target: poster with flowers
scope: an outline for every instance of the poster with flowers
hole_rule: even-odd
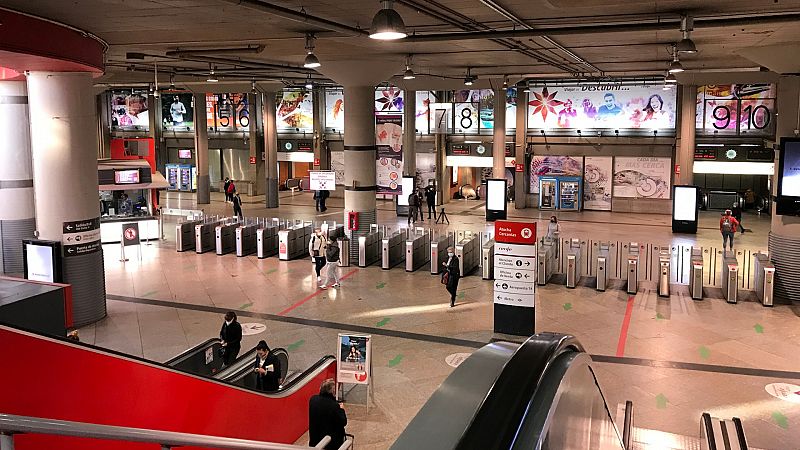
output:
[[[387,114],[393,114],[402,113],[404,104],[403,91],[396,87],[387,87],[385,88],[377,88],[375,94],[375,111],[376,115]]]

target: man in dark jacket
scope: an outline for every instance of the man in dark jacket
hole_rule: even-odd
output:
[[[223,366],[228,366],[234,361],[240,352],[242,336],[242,329],[240,324],[238,323],[236,314],[232,311],[228,311],[225,315],[225,320],[220,331],[220,338],[222,347],[224,352],[223,357]]]
[[[412,191],[408,196],[408,224],[410,225],[416,222],[417,218],[418,206],[419,198],[416,192]]]
[[[229,201],[231,198],[230,194],[228,193],[228,189],[231,183],[230,179],[226,176],[224,180],[223,191],[225,195],[225,201]]]
[[[309,445],[314,446],[321,441],[324,436],[330,436],[332,441],[323,448],[331,450],[337,449],[344,443],[345,437],[345,427],[347,423],[346,413],[341,403],[338,403],[334,395],[335,391],[335,381],[332,379],[328,379],[322,382],[320,389],[320,394],[312,397],[309,401]]]
[[[325,255],[327,263],[327,277],[325,283],[319,288],[326,289],[329,285],[337,289],[340,285],[340,281],[338,272],[340,256],[340,249],[335,238],[332,238],[329,242],[327,247],[325,250]]]
[[[260,340],[256,347],[257,353],[255,361],[254,370],[256,377],[256,388],[262,391],[273,392],[279,390],[281,373],[282,369],[280,360],[272,353],[264,340]]]
[[[442,263],[446,268],[447,279],[446,286],[447,291],[451,294],[450,307],[454,307],[460,274],[459,258],[454,253],[454,247],[447,247],[448,260]]]
[[[425,188],[425,196],[426,202],[428,209],[428,215],[431,220],[431,214],[433,214],[433,220],[437,219],[435,208],[436,206],[435,201],[436,203],[436,191],[434,186],[430,185]]]
[[[242,205],[242,201],[238,192],[234,192],[233,197],[232,195],[233,207],[234,215],[241,219],[243,218]]]

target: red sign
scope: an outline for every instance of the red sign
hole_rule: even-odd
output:
[[[249,163],[254,165],[255,163],[256,165],[256,157],[252,156],[250,157],[249,158]]]
[[[524,172],[524,165],[522,164],[516,164],[515,167],[516,172]]]
[[[681,168],[679,164],[676,164],[674,170],[675,174],[679,175],[681,172]]]
[[[359,224],[359,214],[360,213],[351,211],[349,212],[348,213],[348,230],[358,230]]]
[[[536,242],[536,223],[530,222],[516,222],[499,220],[495,222],[495,242],[502,243],[521,244],[534,245]]]
[[[313,165],[316,166],[320,166],[320,159],[318,158],[314,158],[314,160]]]

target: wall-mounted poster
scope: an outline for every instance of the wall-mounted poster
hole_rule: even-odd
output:
[[[239,93],[224,93],[222,94],[206,94],[207,125],[210,129],[214,129],[220,131],[243,130],[248,130],[250,122],[247,94]]]
[[[191,93],[174,92],[172,93],[163,93],[161,96],[161,102],[163,126],[165,130],[180,131],[190,131],[194,129],[193,116],[194,112],[193,97]]]
[[[149,130],[149,113],[147,91],[143,90],[132,89],[130,90],[117,90],[111,91],[110,100],[110,125],[112,130]]]
[[[530,193],[539,194],[539,177],[544,176],[568,176],[581,177],[583,174],[583,158],[579,156],[574,157],[568,156],[552,156],[536,155],[531,158],[530,175]]]
[[[416,91],[416,102],[415,125],[416,133],[426,134],[430,134],[429,128],[430,114],[430,97],[431,95],[429,91]]]
[[[402,113],[404,104],[403,95],[403,91],[396,87],[388,87],[386,88],[377,88],[375,94],[375,110],[376,114],[391,114]]]
[[[588,156],[584,158],[584,173],[583,208],[587,210],[597,210],[610,211],[612,207],[612,179],[613,161],[612,157],[592,157]]]
[[[671,158],[657,157],[614,157],[614,168],[613,193],[614,197],[664,199],[670,199],[671,173],[672,169]]]
[[[595,82],[570,86],[560,86],[556,85],[531,88],[528,105],[528,127],[534,129],[662,129],[675,129],[676,90],[663,91],[660,86],[634,86],[615,83],[599,84]]]
[[[313,132],[313,99],[310,91],[302,90],[283,90],[278,94],[277,111],[277,130],[280,132]]]
[[[327,89],[325,92],[325,102],[326,118],[325,125],[326,129],[333,130],[340,132],[344,132],[344,95],[342,90],[338,89]]]
[[[371,335],[358,335],[338,334],[337,365],[337,380],[339,383],[358,384],[370,384],[371,360]]]
[[[333,151],[329,154],[331,155],[330,161],[331,165],[331,169],[336,173],[336,185],[344,185],[344,151]]]
[[[416,169],[417,187],[425,187],[429,185],[429,180],[435,182],[436,174],[436,157],[435,153],[416,153]]]
[[[377,147],[376,162],[376,185],[378,194],[386,194],[399,195],[402,191],[401,179],[403,166],[402,143],[402,115],[382,115],[376,116],[376,143]]]
[[[696,124],[697,132],[701,134],[734,134],[756,136],[772,135],[774,129],[776,88],[774,84],[730,84],[728,85],[708,85],[698,87],[696,118]]]

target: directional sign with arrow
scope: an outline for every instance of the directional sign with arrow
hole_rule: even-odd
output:
[[[531,270],[498,268],[495,268],[494,276],[496,280],[519,281],[524,282],[535,283],[535,272]]]
[[[503,255],[495,254],[494,259],[494,266],[496,270],[499,268],[515,269],[530,270],[534,270],[536,266],[536,259],[532,257],[523,257]]]
[[[99,218],[85,220],[79,221],[63,222],[62,231],[62,241],[65,257],[76,256],[92,253],[99,250],[101,238]]]

